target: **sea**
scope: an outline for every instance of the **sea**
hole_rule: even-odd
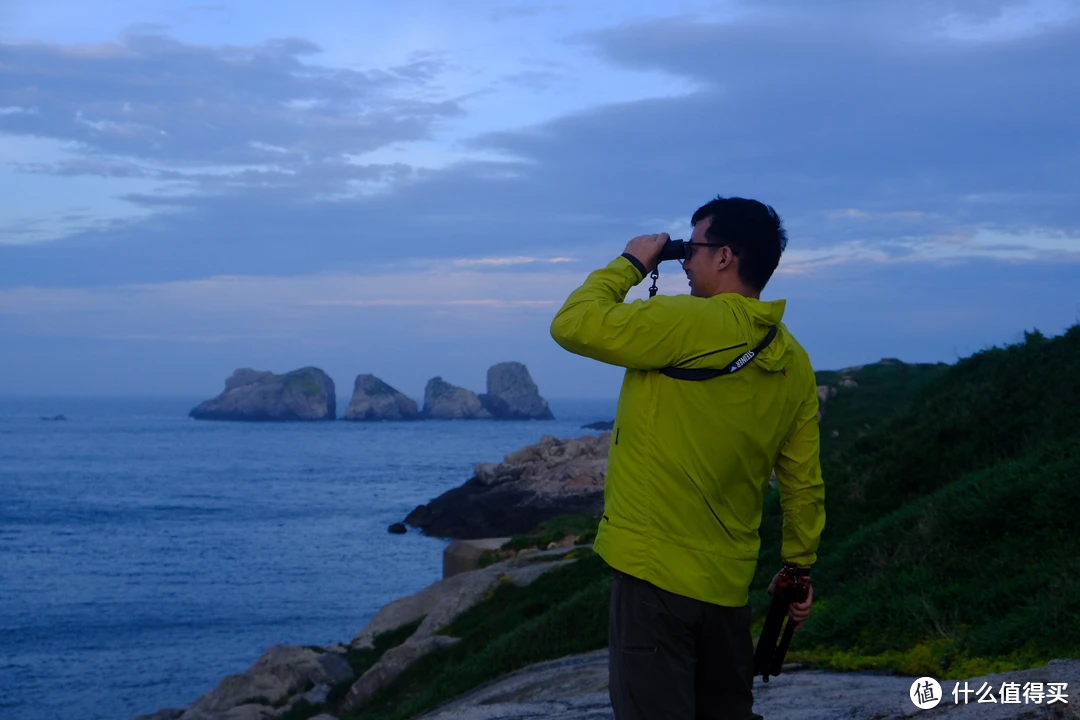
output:
[[[591,434],[581,425],[614,417],[616,400],[549,400],[556,421],[432,421],[384,423],[247,423],[196,421],[186,416],[200,398],[0,398],[0,720],[125,720],[161,709],[186,707],[229,674],[243,672],[270,646],[348,643],[381,606],[439,580],[445,540],[425,537],[413,528],[405,535],[388,534],[388,525],[402,520],[413,508],[470,479],[475,463],[499,461],[509,452],[551,435],[566,438]],[[42,420],[62,413],[66,421]]]

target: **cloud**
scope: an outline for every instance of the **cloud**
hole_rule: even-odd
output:
[[[0,131],[13,134],[41,136],[80,143],[88,153],[138,159],[170,167],[250,165],[265,162],[272,156],[277,163],[295,167],[339,162],[344,154],[370,151],[396,141],[428,138],[433,122],[462,113],[455,101],[435,97],[431,84],[440,71],[440,61],[420,54],[404,65],[378,70],[359,70],[321,66],[310,61],[321,49],[309,41],[293,38],[269,40],[258,46],[207,46],[182,43],[153,28],[141,28],[127,33],[120,42],[90,46],[64,46],[44,44],[5,44],[0,47],[5,62],[0,92]]]
[[[540,263],[561,263],[574,262],[574,258],[564,257],[542,258],[538,258],[526,256],[516,256],[512,257],[459,258],[452,260],[453,265],[459,267],[492,266],[499,266],[518,265]]]
[[[675,96],[596,107],[532,127],[488,133],[471,139],[451,159],[426,168],[393,162],[388,150],[333,155],[345,140],[321,128],[349,115],[340,108],[369,97],[423,105],[414,118],[428,131],[439,121],[442,100],[423,101],[439,63],[427,57],[401,72],[357,73],[310,65],[313,46],[300,42],[231,49],[188,46],[159,36],[116,44],[94,53],[120,85],[178,62],[188,76],[202,63],[230,75],[210,95],[252,74],[256,96],[241,95],[230,131],[238,140],[216,150],[230,161],[208,170],[203,149],[189,165],[163,154],[134,157],[97,145],[84,166],[47,163],[54,172],[136,173],[150,165],[175,188],[131,193],[125,198],[155,215],[135,223],[82,233],[43,248],[0,248],[0,286],[147,283],[237,273],[266,275],[359,272],[372,265],[431,256],[487,268],[491,257],[574,257],[589,265],[617,255],[630,237],[645,232],[686,230],[692,210],[718,193],[762,198],[781,212],[802,266],[827,258],[927,258],[937,262],[994,256],[1012,262],[1053,253],[1067,258],[1079,227],[1080,143],[1070,123],[1080,109],[1080,35],[1076,22],[1035,26],[1009,39],[976,44],[941,33],[951,12],[977,23],[1001,15],[1002,2],[880,4],[835,0],[808,7],[794,2],[759,3],[728,19],[712,21],[683,17],[620,24],[572,40],[612,68],[690,80],[695,90]],[[932,238],[973,237],[977,232],[1007,234],[1021,250],[952,242],[956,254],[946,257]],[[242,108],[265,102],[273,108],[268,120],[253,120]],[[0,104],[49,108],[35,99],[0,96]],[[59,63],[72,51],[46,45],[45,57]],[[198,196],[179,191],[186,178],[209,191]],[[1067,240],[1038,249],[1031,239],[1057,235]],[[117,118],[86,110],[91,121]],[[298,160],[311,147],[319,162]],[[132,122],[155,126],[144,113]],[[97,132],[71,121],[79,134]],[[112,92],[115,107],[122,109],[121,93]],[[273,133],[252,132],[270,122]]]

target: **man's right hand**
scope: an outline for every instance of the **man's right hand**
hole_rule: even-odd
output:
[[[794,630],[798,631],[810,615],[813,597],[813,589],[811,583],[807,598],[803,603],[791,603],[789,606],[789,616],[796,624]],[[776,585],[780,576],[778,572],[769,585],[768,591],[771,596],[774,593]]]

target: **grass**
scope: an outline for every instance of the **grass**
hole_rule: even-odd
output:
[[[562,541],[569,536],[576,536],[579,544],[587,544],[593,542],[600,517],[585,515],[564,515],[545,522],[529,533],[513,537],[502,548],[508,550],[521,550],[531,548],[546,549],[550,543]]]

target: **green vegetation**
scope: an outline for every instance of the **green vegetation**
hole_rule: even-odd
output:
[[[815,612],[796,638],[788,659],[843,670],[885,670],[950,679],[1041,665],[1051,658],[1080,655],[1080,631],[1069,611],[1080,606],[1080,575],[1074,572],[1080,544],[1071,521],[1080,493],[1080,325],[1051,340],[1034,331],[1020,344],[987,350],[949,366],[884,362],[846,371],[818,373],[819,383],[833,386],[850,377],[858,386],[840,388],[828,403],[822,426],[822,464],[827,486],[827,524],[814,573]],[[389,720],[414,716],[500,675],[532,663],[606,646],[610,576],[600,558],[588,551],[579,561],[548,573],[526,589],[505,585],[442,632],[462,641],[426,657],[352,719]],[[762,525],[762,547],[751,597],[759,628],[770,601],[765,589],[780,565],[781,516],[778,491],[767,495]],[[569,517],[547,523],[512,542],[513,548],[543,547],[570,534],[592,538],[597,518]]]
[[[1052,657],[1080,653],[1080,634],[1065,621],[1064,609],[1080,600],[1080,578],[1064,569],[1074,567],[1080,541],[1068,528],[1069,508],[1080,492],[1080,325],[1060,336],[1049,340],[1037,332],[1027,333],[1023,343],[981,352],[930,378],[897,410],[853,442],[831,447],[823,437],[827,524],[815,570],[815,615],[800,633],[792,657],[835,668],[883,667],[947,678],[967,676],[976,668],[1026,668]],[[762,524],[762,552],[752,598],[757,608],[767,607],[766,585],[778,566],[781,521],[778,492],[769,495]],[[839,403],[826,410],[840,415]]]
[[[394,684],[355,714],[344,716],[347,720],[401,720],[415,716],[494,678],[530,664],[603,647],[607,640],[607,616],[611,577],[600,557],[586,550],[577,562],[549,572],[524,589],[508,584],[501,585],[489,599],[466,612],[441,633],[461,639],[459,643],[432,653],[407,670]]]
[[[920,390],[948,369],[946,364],[906,364],[888,360],[843,371],[821,371],[816,373],[817,383],[834,388],[837,394],[826,401],[826,411],[820,424],[823,454],[827,456],[841,451],[879,425],[890,416],[905,409]],[[858,383],[853,388],[840,383],[846,378]]]
[[[600,520],[600,516],[576,515],[565,515],[543,523],[530,533],[514,537],[503,547],[508,550],[521,550],[529,548],[546,549],[550,543],[562,541],[569,536],[577,536],[577,542],[583,544],[591,543],[595,538],[596,530]]]

